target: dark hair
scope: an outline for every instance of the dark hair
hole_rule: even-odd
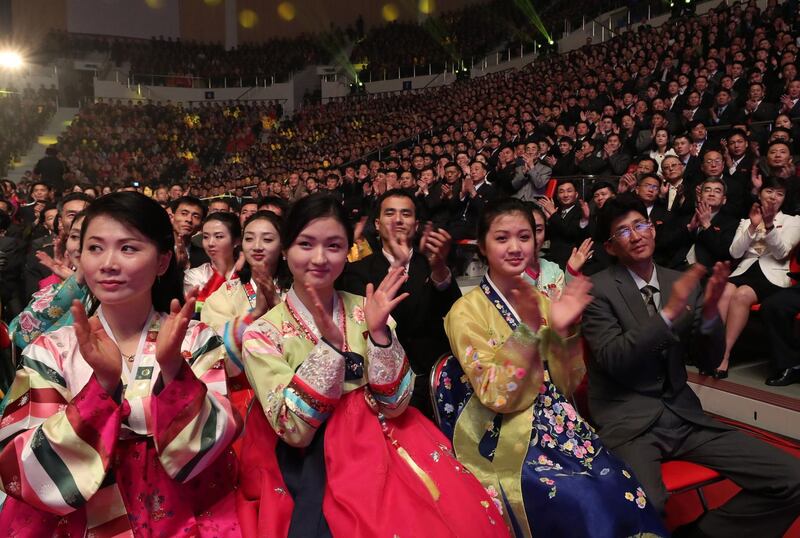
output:
[[[406,189],[395,188],[395,189],[388,190],[379,196],[375,203],[375,211],[376,217],[380,215],[381,208],[383,203],[386,199],[394,197],[399,198],[405,198],[411,201],[414,207],[415,213],[415,219],[420,220],[420,209],[418,206],[416,198]]]
[[[595,181],[592,185],[590,190],[592,195],[593,195],[598,191],[604,188],[608,188],[612,193],[616,194],[616,188],[612,182],[604,180],[598,180],[600,181]]]
[[[727,196],[727,182],[721,177],[712,177],[707,178],[700,183],[701,191],[702,193],[702,190],[706,184],[715,183],[723,185],[723,194]]]
[[[174,253],[174,242],[173,229],[168,214],[156,201],[140,193],[131,191],[122,191],[101,196],[90,204],[85,211],[86,216],[81,227],[81,251],[83,248],[85,235],[89,225],[97,217],[105,216],[135,229],[155,244],[159,253]],[[182,277],[173,255],[170,259],[167,271],[153,282],[151,294],[154,310],[161,312],[168,312],[171,301],[176,298],[183,302]]]
[[[63,210],[63,208],[66,203],[74,201],[83,201],[89,204],[93,202],[92,198],[82,192],[73,192],[61,198],[58,203],[57,208],[60,214]]]
[[[788,192],[788,186],[786,180],[782,178],[775,176],[768,176],[763,179],[762,185],[759,190],[759,193],[765,189],[769,188],[772,189],[779,189]]]
[[[633,211],[640,213],[644,218],[648,218],[648,214],[644,203],[632,193],[626,192],[608,200],[598,212],[597,225],[594,238],[595,242],[604,243],[610,238],[612,225],[614,221]]]
[[[287,250],[311,221],[321,218],[329,217],[335,219],[344,227],[348,243],[348,249],[353,243],[353,228],[341,203],[334,196],[324,193],[315,193],[300,199],[290,208],[281,231],[281,239],[283,248]]]
[[[217,212],[210,215],[203,221],[203,225],[212,221],[218,221],[224,224],[227,228],[232,238],[240,238],[242,234],[242,229],[238,218],[235,214],[227,212]]]
[[[289,204],[282,198],[275,196],[266,196],[258,200],[257,204],[259,208],[266,205],[272,205],[278,207],[282,210],[283,217],[285,217],[287,212],[289,208]],[[310,177],[308,179],[314,179],[316,182],[316,178]]]
[[[283,225],[283,221],[280,216],[269,210],[259,210],[248,218],[245,222],[242,228],[242,236],[249,225],[254,222],[260,220],[264,220],[272,224],[278,233],[279,241],[281,237]],[[284,259],[279,257],[274,278],[278,285],[282,290],[286,290],[291,286],[292,276]],[[241,282],[248,282],[252,277],[252,268],[246,261],[239,275]]]
[[[39,217],[37,221],[37,226],[45,226],[45,212],[56,209],[58,215],[60,212],[58,206],[52,202],[47,202],[41,210],[39,214]],[[54,229],[54,234],[56,231]]]
[[[48,190],[48,191],[52,191],[52,187],[47,183],[41,180],[35,180],[30,183],[28,193],[32,194],[34,188],[39,185],[45,186]]]
[[[227,229],[231,237],[232,243],[241,242],[242,232],[242,228],[238,216],[233,213],[227,212],[217,212],[208,216],[203,222],[202,228],[206,223],[217,221],[223,224]],[[235,262],[238,255],[238,251],[236,245],[233,245],[233,258]]]
[[[185,195],[179,197],[173,201],[172,201],[170,206],[173,212],[177,211],[180,205],[186,205],[199,208],[201,211],[201,215],[202,219],[205,219],[207,212],[207,206],[198,198],[193,196]]]
[[[520,200],[515,198],[500,198],[487,203],[484,207],[479,217],[477,239],[480,246],[485,246],[485,240],[491,226],[492,222],[502,215],[513,213],[519,213],[524,216],[529,223],[532,231],[535,231],[535,223],[530,207]]]

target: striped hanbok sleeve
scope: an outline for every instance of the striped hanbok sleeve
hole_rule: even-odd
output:
[[[0,423],[0,487],[7,494],[41,510],[62,515],[69,513],[85,504],[100,488],[106,478],[119,434],[123,410],[120,385],[116,394],[110,396],[93,375],[76,396],[70,394],[59,360],[59,349],[49,336],[42,336],[25,349],[22,364],[10,391],[10,398]]]
[[[390,330],[390,343],[385,346],[379,346],[368,336],[367,351],[367,370],[370,389],[382,412],[388,417],[398,416],[404,412],[409,403],[414,383],[414,377],[404,350],[397,337],[394,330]]]
[[[173,479],[184,482],[194,477],[205,469],[222,453],[226,450],[237,435],[241,421],[237,419],[227,396],[227,387],[225,369],[225,351],[220,337],[209,327],[202,323],[191,322],[182,348],[186,361],[174,379],[165,386],[160,378],[156,384],[151,402],[151,414],[154,418],[153,433],[157,452],[162,466]]]
[[[277,434],[289,445],[299,447],[309,446],[317,430],[328,418],[341,397],[343,388],[345,360],[343,355],[321,339],[308,354],[296,372],[284,357],[280,331],[268,321],[261,318],[246,329],[243,340],[243,351],[245,371],[268,420]]]

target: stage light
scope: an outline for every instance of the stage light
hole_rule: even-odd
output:
[[[291,21],[295,19],[296,14],[296,10],[294,4],[290,2],[286,1],[280,3],[277,8],[277,11],[280,18],[286,21]]]
[[[245,9],[239,12],[239,21],[240,25],[244,28],[249,29],[253,28],[258,22],[258,16],[256,12],[250,9]]]
[[[395,4],[390,3],[384,5],[382,9],[382,13],[383,19],[388,22],[392,22],[398,19],[399,15],[399,10]]]
[[[420,12],[424,14],[431,14],[435,9],[435,0],[419,0],[418,5]]]
[[[152,9],[161,9],[164,5],[164,0],[145,0],[146,5]]]
[[[8,50],[6,51],[0,51],[0,68],[8,69],[12,69],[14,70],[19,69],[23,66],[24,62],[23,57],[17,52]]]
[[[222,2],[222,0],[204,0],[204,2],[207,6],[214,7],[215,7],[221,4]]]

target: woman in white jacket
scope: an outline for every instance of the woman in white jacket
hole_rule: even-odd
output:
[[[741,221],[730,247],[731,257],[741,260],[730,278],[719,304],[719,309],[726,326],[726,348],[724,359],[713,376],[717,378],[727,378],[728,361],[731,350],[747,322],[752,305],[759,303],[777,291],[792,285],[788,276],[790,252],[800,241],[800,217],[787,215],[780,211],[788,188],[782,179],[771,177],[765,180],[759,192],[759,201],[751,207],[748,218]]]

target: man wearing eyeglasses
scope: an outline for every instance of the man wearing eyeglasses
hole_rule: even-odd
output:
[[[663,512],[667,493],[661,477],[661,462],[674,458],[702,464],[733,480],[743,490],[722,507],[708,512],[690,525],[677,529],[672,536],[781,536],[800,512],[800,462],[790,455],[714,420],[703,412],[700,401],[687,384],[685,364],[690,355],[700,367],[712,370],[720,364],[725,349],[724,328],[719,315],[718,302],[729,275],[728,266],[717,262],[704,291],[699,284],[707,269],[697,264],[684,274],[653,264],[656,233],[640,200],[626,193],[606,202],[598,221],[598,234],[606,234],[605,250],[617,263],[592,277],[594,298],[583,314],[582,331],[592,355],[588,360],[590,412],[605,445],[631,466],[651,502]]]
[[[729,250],[739,224],[739,220],[725,213],[723,208],[727,200],[727,183],[720,177],[709,177],[700,186],[700,198],[692,215],[685,215],[675,219],[672,224],[659,231],[659,239],[657,243],[657,259],[660,265],[682,271],[696,262],[708,267],[712,267],[716,262],[732,260]]]

